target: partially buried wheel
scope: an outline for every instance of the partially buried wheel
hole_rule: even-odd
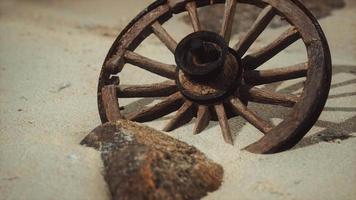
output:
[[[317,21],[303,5],[297,0],[165,0],[159,0],[152,4],[135,18],[122,32],[115,41],[106,58],[100,76],[98,90],[98,106],[102,122],[113,121],[124,118],[132,121],[143,122],[151,121],[177,111],[175,115],[165,127],[164,131],[171,131],[189,122],[196,116],[194,134],[202,132],[208,125],[211,120],[218,120],[221,127],[223,138],[228,143],[233,144],[233,137],[230,129],[228,119],[235,117],[242,117],[264,134],[262,138],[244,149],[254,153],[275,153],[289,149],[299,142],[311,128],[317,120],[325,104],[330,87],[331,77],[331,57],[326,39]],[[230,47],[230,39],[236,7],[240,4],[247,4],[259,7],[262,10],[254,23],[236,45]],[[300,64],[281,68],[257,70],[262,65],[298,40],[302,40],[306,49],[307,59]],[[156,35],[174,55],[177,66],[162,63],[135,53],[134,50],[151,34]],[[120,73],[127,63],[169,79],[165,82],[147,85],[121,85],[119,78]],[[197,8],[213,5],[214,4],[225,4],[225,9],[221,31],[217,33],[202,30],[198,15]],[[288,22],[290,27],[283,33],[263,48],[247,53],[249,49],[275,16],[280,16]],[[183,12],[188,12],[194,31],[178,43],[173,38],[162,25],[176,15]],[[288,107],[292,110],[278,125],[274,125],[259,115],[248,106],[248,102],[254,102],[279,106]],[[165,97],[161,102],[151,107],[146,107],[124,115],[120,111],[119,101],[123,98],[149,98],[151,97]],[[295,79],[306,77],[303,90],[299,95],[293,94],[280,93],[258,86]]]

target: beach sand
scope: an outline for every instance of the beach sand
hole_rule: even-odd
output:
[[[56,199],[67,200],[111,199],[102,174],[103,170],[99,152],[79,145],[80,141],[93,129],[100,124],[96,101],[96,92],[99,73],[104,58],[115,38],[128,22],[151,2],[147,0],[106,0],[102,1],[86,0],[71,1],[67,0],[0,0],[0,199],[16,200],[23,199]],[[356,4],[354,0],[348,0],[345,8],[333,11],[331,15],[320,20],[329,42],[333,59],[333,81],[329,99],[320,119],[304,139],[292,150],[272,155],[257,155],[239,150],[261,136],[255,128],[239,118],[230,120],[233,132],[236,136],[234,146],[224,144],[217,121],[213,123],[201,134],[193,137],[194,120],[186,126],[180,128],[169,134],[197,147],[210,158],[222,165],[225,171],[223,185],[219,190],[208,195],[205,199],[211,200],[216,199],[227,200],[232,199],[251,200],[272,199],[349,200],[356,199],[356,40]],[[173,57],[156,38],[150,37],[137,50],[140,54],[168,63],[174,63]],[[301,62],[306,58],[301,44],[296,44],[266,64],[266,68]],[[130,66],[122,72],[122,83],[140,83],[157,82],[157,77],[142,73],[142,70]],[[164,26],[178,41],[191,31],[191,27],[186,24],[180,19],[173,19]],[[262,116],[270,118],[276,124],[288,110],[276,107],[251,104]],[[300,93],[302,78],[287,83],[271,85],[272,89]],[[285,29],[281,28],[267,30],[252,48],[261,47]],[[168,116],[147,124],[160,130],[173,115]],[[152,103],[135,99],[122,101],[129,108]],[[237,42],[238,34],[232,40]]]

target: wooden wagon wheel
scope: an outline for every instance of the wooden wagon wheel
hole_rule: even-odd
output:
[[[233,139],[229,126],[228,119],[240,115],[264,134],[261,139],[245,148],[248,151],[255,153],[275,153],[291,148],[307,133],[317,120],[325,104],[330,87],[331,77],[331,57],[326,39],[317,21],[303,5],[295,0],[160,0],[151,5],[134,19],[122,32],[115,41],[106,58],[100,75],[98,91],[98,105],[102,122],[113,121],[124,118],[135,121],[144,122],[151,121],[177,111],[174,117],[163,130],[170,131],[191,121],[193,117],[197,116],[194,133],[198,133],[204,130],[210,120],[218,119],[224,138],[227,143],[233,144]],[[240,3],[249,4],[262,8],[261,13],[246,34],[235,46],[229,47],[232,26],[236,8]],[[305,44],[308,60],[297,65],[269,70],[258,70],[256,69],[299,39]],[[151,34],[156,35],[175,56],[177,66],[165,64],[145,57],[134,52],[138,45]],[[165,82],[149,85],[138,85],[124,86],[119,83],[118,75],[127,62],[133,65],[169,79]],[[249,54],[245,53],[271,21],[274,16],[284,17],[291,27],[268,45],[263,48]],[[200,25],[197,8],[211,5],[225,3],[225,11],[221,31],[217,33],[203,31]],[[257,114],[246,105],[248,101],[253,102],[283,106],[292,108],[292,112],[277,126],[272,125]],[[188,12],[193,26],[194,32],[177,43],[161,25],[175,15],[182,12]],[[166,97],[161,102],[151,107],[147,107],[124,116],[120,112],[118,99],[133,97]],[[269,91],[255,86],[293,79],[306,77],[303,91],[301,95],[285,94]]]

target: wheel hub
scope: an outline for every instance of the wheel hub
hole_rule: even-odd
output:
[[[156,1],[138,16],[126,27],[115,41],[107,56],[99,78],[98,93],[98,106],[102,122],[114,122],[121,119],[126,119],[138,122],[149,122],[176,112],[164,128],[164,131],[171,131],[188,123],[195,117],[194,135],[200,133],[209,125],[210,121],[218,120],[224,140],[230,144],[234,143],[234,136],[230,128],[229,118],[240,116],[265,135],[260,139],[244,149],[254,153],[276,153],[290,148],[303,138],[317,120],[325,104],[330,87],[331,77],[331,58],[326,39],[318,23],[308,10],[297,1],[292,0],[254,1],[242,1],[226,0],[224,14],[220,31],[216,34],[209,32],[203,32],[198,13],[198,8],[224,2],[225,1],[169,0],[167,1]],[[228,45],[231,37],[237,3],[249,4],[262,9],[259,15],[252,25],[234,46],[234,50],[229,49]],[[151,34],[154,34],[175,56],[178,67],[148,58],[133,51]],[[257,69],[293,44],[302,39],[306,45],[307,59],[296,65],[265,69]],[[152,84],[126,85],[119,83],[119,77],[126,77],[120,74],[127,63],[170,80]],[[178,44],[162,25],[172,17],[184,11],[188,11],[193,29],[196,33],[189,35]],[[275,17],[281,17],[289,23],[287,30],[271,41],[266,46],[252,50],[251,47]],[[305,78],[301,95],[289,94],[274,90],[276,85],[266,85],[292,79]],[[263,117],[253,110],[252,106],[248,107],[247,102],[292,108],[289,113],[271,112],[264,112]],[[137,106],[145,102],[152,102],[142,98],[160,98],[164,97],[160,102],[150,106]],[[124,98],[139,98],[139,104],[133,102],[122,107],[119,100]],[[271,118],[285,118],[277,125],[269,123]],[[266,110],[272,109],[268,106]],[[243,82],[241,76],[243,72]],[[261,85],[267,87],[257,87]],[[125,111],[120,110],[125,107]]]
[[[176,48],[175,57],[178,68],[177,69],[177,77],[176,82],[181,93],[189,99],[201,103],[214,103],[230,95],[240,85],[241,79],[241,71],[240,58],[237,57],[235,51],[231,50],[222,37],[215,33],[205,31],[201,31],[190,34],[181,41]]]

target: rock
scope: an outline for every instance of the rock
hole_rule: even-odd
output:
[[[187,199],[199,199],[207,195],[207,193],[217,190],[221,184],[223,176],[223,170],[221,166],[211,161],[202,153],[194,147],[173,138],[163,133],[130,121],[120,121],[116,123],[108,123],[100,126],[92,131],[81,143],[101,151],[105,169],[105,179],[109,186],[113,199],[153,199],[158,200],[163,199],[167,200],[172,199],[180,200]]]

